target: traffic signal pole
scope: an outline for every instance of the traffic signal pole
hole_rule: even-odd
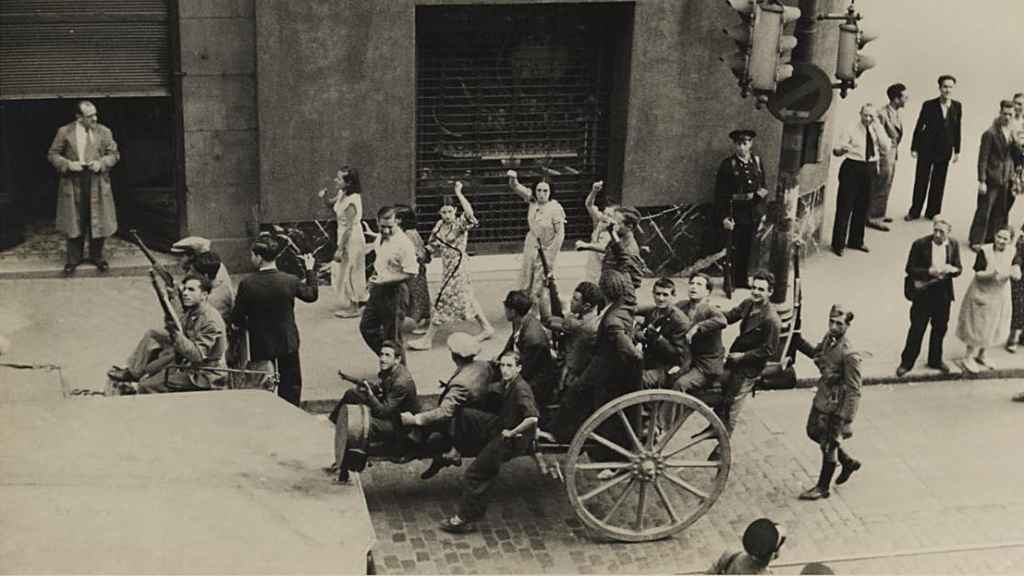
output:
[[[799,176],[802,165],[802,153],[804,133],[804,125],[784,121],[783,126],[776,192],[769,214],[773,221],[775,229],[770,254],[770,268],[775,278],[774,292],[771,299],[774,304],[784,305],[788,298],[797,207],[800,195]],[[829,0],[800,0],[801,15],[795,25],[795,34],[799,42],[793,51],[791,63],[812,63],[817,43],[817,16],[820,4]]]

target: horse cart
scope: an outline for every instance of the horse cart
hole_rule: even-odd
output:
[[[731,464],[730,444],[725,426],[708,404],[694,396],[671,390],[653,389],[633,392],[616,398],[601,406],[583,422],[568,445],[537,439],[533,444],[533,454],[541,470],[561,479],[568,498],[578,519],[598,538],[628,542],[649,541],[669,537],[694,523],[710,509],[725,488]],[[396,454],[394,447],[375,441],[370,434],[370,412],[366,405],[344,405],[337,416],[334,453],[340,463],[347,450],[357,449],[365,452],[369,460],[405,461],[433,458],[437,453]],[[719,458],[709,460],[707,456],[717,448]],[[545,407],[544,413],[558,407]]]

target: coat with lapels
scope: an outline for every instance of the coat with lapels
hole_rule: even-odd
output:
[[[80,155],[77,144],[76,121],[59,128],[48,152],[48,160],[56,169],[59,175],[57,202],[56,228],[71,238],[82,236],[80,217],[83,195],[81,188],[83,182],[88,182],[91,223],[90,238],[101,238],[113,235],[117,229],[116,211],[110,181],[110,170],[121,159],[110,128],[97,123],[87,136],[84,152]],[[97,160],[101,167],[98,173],[93,172],[85,165],[82,172],[74,172],[69,169],[73,161],[86,164]]]

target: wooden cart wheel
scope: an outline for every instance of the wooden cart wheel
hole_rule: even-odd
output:
[[[721,421],[707,405],[691,396],[672,390],[644,390],[622,396],[602,406],[585,421],[574,437],[568,451],[565,474],[568,497],[579,519],[592,530],[610,539],[630,542],[649,541],[671,536],[695,522],[712,506],[725,488],[731,464],[731,453],[727,430]],[[709,461],[708,457],[717,447],[720,459]]]
[[[336,462],[341,462],[346,449],[366,449],[369,442],[369,432],[370,416],[368,407],[361,405],[343,405],[340,410],[335,425],[335,435],[334,450]]]

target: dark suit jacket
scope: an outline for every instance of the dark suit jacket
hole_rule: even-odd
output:
[[[748,377],[755,377],[760,374],[768,360],[774,358],[779,345],[781,321],[769,302],[757,306],[752,299],[747,299],[723,314],[730,324],[740,322],[740,332],[730,348],[730,353],[738,353],[743,356],[738,360],[732,361],[728,367],[735,372]]]
[[[319,296],[315,271],[308,271],[304,284],[299,278],[278,270],[263,270],[244,278],[239,284],[231,320],[234,325],[247,328],[249,337],[251,360],[256,361],[269,360],[297,351],[299,347],[299,336],[294,316],[294,299],[298,298],[306,302],[315,302]]]
[[[914,241],[909,252],[905,271],[913,280],[926,281],[933,278],[928,271],[931,265],[932,250],[934,246],[931,235],[927,235]],[[931,286],[919,296],[938,291],[949,301],[954,300],[953,278],[960,275],[962,268],[959,247],[955,239],[947,238],[947,248],[946,263],[956,267],[957,272]]]
[[[591,389],[595,408],[609,400],[638,389],[642,364],[641,357],[633,342],[634,313],[632,307],[627,305],[612,305],[601,318],[596,338],[593,359],[579,381],[579,387]]]
[[[397,364],[389,372],[379,372],[380,384],[385,396],[379,406],[371,406],[371,413],[373,417],[384,419],[396,419],[402,412],[419,413],[420,407],[416,385],[407,368],[401,364]]]
[[[537,402],[544,405],[555,400],[554,393],[557,387],[559,376],[558,369],[552,356],[550,340],[540,321],[536,317],[528,315],[524,319],[514,344],[515,348],[519,352],[521,369],[521,376],[531,385]],[[508,351],[513,343],[510,338],[503,351]]]
[[[961,130],[962,108],[960,101],[952,100],[950,106],[947,118],[943,118],[939,97],[924,102],[920,111],[912,138],[911,149],[923,158],[938,161],[948,161],[954,152],[959,154],[961,147]]]
[[[670,305],[664,310],[655,307],[643,309],[642,315],[646,318],[644,329],[650,327],[656,331],[657,336],[648,342],[644,354],[644,365],[645,369],[656,368],[669,368],[678,365],[684,372],[689,369],[691,357],[689,345],[686,341],[686,334],[692,324],[688,316],[675,306]]]
[[[693,358],[692,365],[707,375],[720,376],[723,371],[725,350],[722,339],[722,330],[729,324],[722,312],[706,301],[694,304],[688,300],[681,300],[675,305],[690,317],[697,330],[690,343],[691,354]]]
[[[995,186],[1005,190],[1013,174],[1014,168],[1014,160],[1017,153],[1017,144],[1007,140],[1000,129],[993,125],[982,134],[978,160],[978,182],[985,182],[990,186]]]

